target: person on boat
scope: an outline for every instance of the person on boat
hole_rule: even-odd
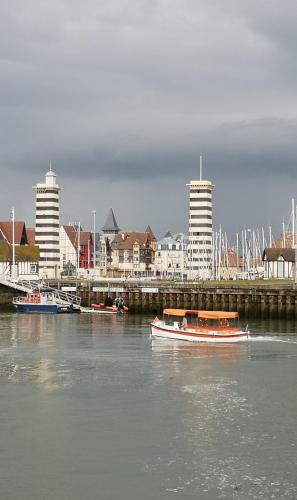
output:
[[[124,310],[124,301],[122,297],[121,296],[118,300],[118,304],[117,307],[119,312],[123,312]]]
[[[113,299],[111,297],[107,296],[106,296],[104,304],[104,306],[108,307],[112,307],[113,305]]]
[[[184,315],[181,326],[183,329],[186,329],[188,325],[186,317]]]

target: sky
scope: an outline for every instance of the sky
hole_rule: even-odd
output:
[[[246,2],[235,0],[53,0],[4,0],[0,6],[0,173],[1,177],[0,218],[5,221],[14,205],[17,220],[25,220],[28,227],[34,225],[34,185],[43,180],[51,162],[61,188],[61,222],[80,221],[86,230],[93,225],[92,209],[96,209],[96,226],[101,229],[111,206],[121,229],[143,231],[149,223],[156,235],[161,236],[169,230],[173,232],[187,231],[188,207],[188,181],[199,178],[199,156],[203,155],[203,177],[214,182],[214,224],[232,235],[244,228],[272,226],[275,237],[280,233],[283,219],[289,221],[292,197],[297,197],[297,93],[296,30],[297,0],[250,0]]]

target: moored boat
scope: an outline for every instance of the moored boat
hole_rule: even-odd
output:
[[[91,304],[91,312],[95,312],[103,314],[120,314],[127,313],[128,311],[128,307],[124,306],[123,305],[120,309],[118,306],[114,305],[108,306],[103,303],[98,303],[100,304]]]
[[[50,292],[45,292],[39,291],[37,292],[27,293],[26,296],[16,297],[13,298],[13,304],[18,312],[33,313],[49,313],[53,314],[58,313],[70,313],[74,312],[73,304],[62,304],[57,302],[55,296]]]
[[[163,319],[155,318],[151,324],[151,335],[155,338],[161,338],[177,340],[184,340],[194,342],[236,342],[248,339],[250,333],[248,327],[241,329],[238,324],[239,317],[238,312],[212,311],[189,310],[177,309],[165,309],[163,312]]]

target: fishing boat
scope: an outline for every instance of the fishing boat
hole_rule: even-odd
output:
[[[13,298],[13,304],[18,312],[33,313],[70,313],[74,312],[73,304],[62,304],[57,302],[54,294],[48,291],[43,292],[39,291],[37,292],[27,293],[26,296],[16,297]]]
[[[212,311],[189,310],[177,309],[165,309],[163,312],[163,319],[155,318],[151,324],[151,334],[153,338],[159,338],[190,341],[193,342],[212,342],[216,343],[225,342],[236,342],[248,339],[250,333],[248,327],[241,329],[238,324],[239,317],[238,312]]]

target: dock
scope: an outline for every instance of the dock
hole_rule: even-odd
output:
[[[241,313],[258,317],[272,317],[297,318],[297,288],[293,282],[282,280],[267,282],[263,280],[256,282],[213,282],[209,281],[192,283],[186,282],[137,281],[131,282],[127,280],[109,281],[86,281],[69,279],[47,282],[47,286],[55,290],[62,300],[74,302],[85,307],[89,306],[93,303],[104,302],[107,295],[114,298],[121,296],[131,312],[157,314],[164,308],[172,308],[195,309],[237,311]],[[2,284],[0,288],[0,304],[9,305],[16,290]],[[22,290],[19,285],[18,290]]]

